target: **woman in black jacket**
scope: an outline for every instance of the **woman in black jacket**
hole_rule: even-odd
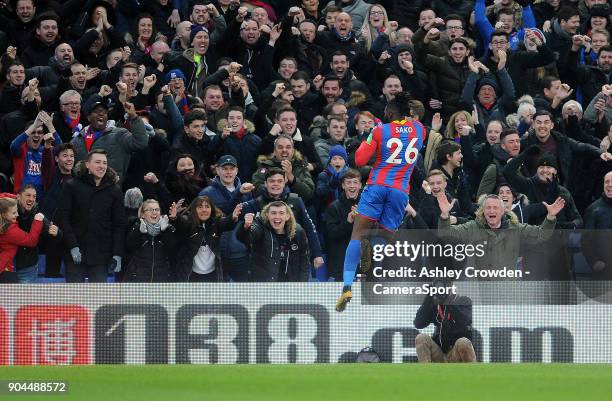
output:
[[[134,23],[131,32],[125,36],[126,43],[130,46],[131,52],[131,60],[139,64],[144,64],[145,62],[146,56],[150,55],[152,44],[155,42],[157,34],[157,27],[151,14],[147,13],[141,13],[134,19]]]
[[[177,217],[177,209],[181,207],[182,200],[177,203],[173,203],[170,209],[169,218],[177,228],[181,245],[177,254],[176,268],[179,281],[200,282],[223,282],[223,276],[220,257],[220,244],[219,239],[222,232],[233,229],[234,225],[233,216],[222,218],[210,198],[206,196],[198,196],[191,203],[185,212]],[[241,210],[237,208],[238,212],[235,211],[234,216]]]
[[[170,162],[166,171],[165,180],[165,188],[161,188],[163,201],[162,204],[167,207],[183,198],[185,203],[189,204],[197,197],[200,192],[206,185],[204,178],[205,174],[198,162],[194,157],[188,154],[180,154]]]
[[[308,241],[304,230],[296,221],[291,209],[284,201],[273,201],[265,206],[257,219],[253,213],[246,213],[244,223],[239,228],[237,234],[239,240],[250,246],[252,263],[251,264],[252,282],[307,282],[310,274],[308,251]]]
[[[126,240],[127,264],[124,281],[129,282],[172,282],[175,276],[171,262],[177,241],[175,227],[169,224],[169,219],[167,215],[162,216],[159,202],[148,198],[141,206],[138,213],[138,219],[129,227]]]

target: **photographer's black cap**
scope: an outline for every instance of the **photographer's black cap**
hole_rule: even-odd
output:
[[[221,157],[220,157],[218,161],[217,162],[217,167],[221,167],[228,164],[237,167],[237,161],[235,157],[231,155],[225,155]]]

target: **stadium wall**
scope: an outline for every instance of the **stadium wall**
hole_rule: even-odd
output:
[[[0,365],[25,364],[152,364],[180,363],[191,364],[216,363],[332,363],[350,361],[361,348],[371,345],[385,362],[403,363],[416,361],[414,339],[419,332],[412,324],[418,305],[361,305],[358,294],[343,314],[334,312],[334,304],[339,291],[339,284],[269,284],[59,285],[4,285],[0,297]],[[586,302],[578,305],[473,305],[474,344],[479,360],[485,362],[559,362],[612,363],[612,307],[600,303]]]

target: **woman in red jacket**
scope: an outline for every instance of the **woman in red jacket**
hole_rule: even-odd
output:
[[[41,212],[36,214],[29,233],[24,231],[18,226],[17,221],[18,214],[17,207],[17,202],[12,194],[0,194],[0,283],[17,283],[17,277],[13,265],[13,260],[19,247],[33,247],[37,245],[43,226],[44,215]]]

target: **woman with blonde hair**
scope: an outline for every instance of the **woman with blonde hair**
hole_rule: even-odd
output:
[[[478,120],[474,118],[474,114],[463,110],[461,110],[452,114],[447,124],[445,134],[444,134],[446,138],[453,140],[458,143],[461,136],[467,133],[475,133],[476,127]]]
[[[291,209],[284,201],[274,201],[267,204],[256,218],[253,213],[247,213],[244,218],[244,224],[240,225],[237,234],[239,240],[250,246],[252,262],[251,267],[252,281],[259,282],[304,282],[308,281],[310,270],[308,259],[308,240],[305,232],[297,222]]]
[[[447,125],[444,133],[441,132],[443,122],[440,113],[435,113],[432,119],[431,128],[428,137],[424,159],[426,171],[429,171],[436,157],[437,151],[443,140],[451,140],[459,143],[461,135],[468,135],[475,134],[477,137],[481,135],[476,134],[477,127],[480,132],[481,128],[477,119],[477,115],[461,110],[452,114]]]
[[[38,212],[34,217],[30,232],[26,232],[21,229],[17,222],[18,213],[17,202],[13,194],[0,194],[0,283],[18,283],[17,276],[14,270],[13,260],[17,252],[20,247],[36,247],[43,227],[44,214]]]
[[[391,47],[395,46],[395,40],[396,36],[395,32],[392,28],[385,8],[380,4],[376,3],[371,5],[368,9],[367,14],[367,21],[364,21],[361,31],[360,40],[366,53],[370,52],[372,44],[377,37],[382,33],[386,33],[389,37],[390,45]]]

